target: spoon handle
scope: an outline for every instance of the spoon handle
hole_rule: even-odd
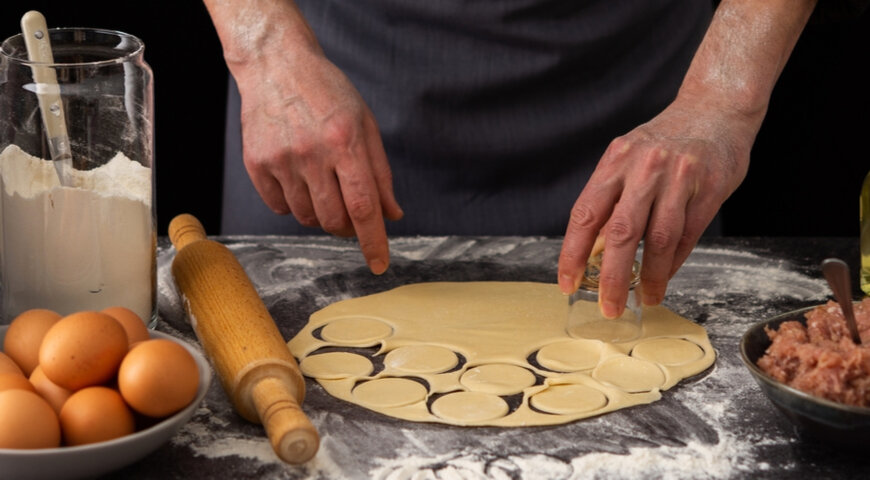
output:
[[[848,265],[840,259],[832,258],[827,258],[822,263],[822,271],[832,290],[835,298],[839,304],[842,310],[853,341],[856,345],[860,345],[861,341],[856,323],[852,304],[850,276]]]
[[[72,165],[72,156],[63,104],[60,93],[46,19],[39,11],[31,10],[23,15],[21,21],[22,34],[36,85],[37,96],[50,153],[61,184],[68,187],[70,183],[68,176]]]

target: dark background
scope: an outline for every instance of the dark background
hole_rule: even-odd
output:
[[[858,236],[859,191],[865,175],[870,171],[870,155],[866,146],[870,137],[870,28],[870,11],[861,16],[832,24],[809,26],[802,36],[773,93],[769,110],[754,147],[748,178],[723,207],[724,234],[746,236]],[[210,234],[219,234],[226,77],[219,41],[203,4],[197,0],[134,2],[93,0],[73,2],[46,1],[6,2],[0,24],[0,38],[18,33],[20,16],[28,9],[38,9],[46,15],[50,26],[85,26],[119,30],[139,36],[146,44],[145,57],[155,74],[155,117],[158,233],[164,236],[169,219],[182,212],[198,216]]]

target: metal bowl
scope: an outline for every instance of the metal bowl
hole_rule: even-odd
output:
[[[771,343],[764,329],[766,325],[773,329],[778,329],[780,324],[786,321],[796,320],[806,325],[805,313],[817,307],[813,306],[785,313],[753,325],[743,336],[740,345],[741,358],[763,391],[771,401],[798,429],[801,434],[807,434],[815,439],[851,447],[860,446],[870,437],[870,408],[846,405],[809,394],[786,385],[770,377],[757,366],[757,362],[763,355]]]

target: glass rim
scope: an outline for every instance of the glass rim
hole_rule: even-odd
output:
[[[117,37],[122,41],[118,43],[125,47],[117,50],[118,55],[110,58],[83,62],[44,62],[32,61],[25,57],[20,56],[19,52],[11,51],[11,42],[18,40],[23,45],[23,33],[18,33],[3,40],[0,44],[0,57],[22,65],[60,68],[108,65],[122,63],[142,54],[144,50],[144,42],[136,36],[118,30],[84,27],[57,27],[48,29],[49,35],[79,32],[87,32]],[[52,37],[52,51],[57,48],[56,40]],[[74,45],[74,42],[63,42],[62,45]],[[124,44],[129,41],[129,45]]]

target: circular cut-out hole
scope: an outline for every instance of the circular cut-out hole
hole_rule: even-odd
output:
[[[372,345],[392,334],[392,327],[384,322],[375,318],[363,317],[345,317],[332,320],[322,328],[320,334],[324,340],[341,345],[360,346],[365,346]]]
[[[433,345],[410,345],[397,348],[387,353],[384,359],[384,365],[400,371],[412,373],[440,373],[450,370],[458,364],[459,358],[453,351],[447,348]]]
[[[573,372],[593,369],[598,364],[601,352],[601,342],[594,340],[577,339],[549,344],[539,350],[536,357],[537,362],[546,369],[558,372]]]
[[[362,382],[352,390],[352,396],[360,405],[385,408],[392,407],[398,407],[424,401],[428,393],[427,388],[419,382],[405,378],[389,377]]]
[[[431,406],[432,413],[441,418],[458,424],[477,423],[496,419],[505,416],[509,410],[509,405],[500,396],[478,392],[466,392],[462,391],[444,395],[435,400]]]
[[[640,359],[668,366],[677,366],[686,364],[703,358],[704,354],[704,350],[695,343],[679,338],[658,338],[643,341],[635,346],[631,353],[632,356]]]
[[[608,383],[630,393],[645,392],[659,388],[665,381],[664,374],[657,364],[627,356],[614,356],[603,361],[592,371],[592,377],[602,382]]]
[[[530,405],[535,408],[546,413],[568,415],[590,412],[606,406],[608,401],[607,397],[603,392],[588,386],[577,384],[561,384],[553,385],[529,398]]]
[[[460,383],[471,391],[500,395],[513,395],[521,392],[526,388],[535,384],[537,380],[534,374],[525,368],[508,364],[488,364],[474,367],[467,370],[460,378]]]
[[[322,379],[341,379],[351,377],[361,377],[371,374],[374,368],[373,364],[368,358],[354,353],[344,352],[326,352],[328,353],[315,354],[307,356],[300,362],[299,366],[302,373],[310,377]]]

